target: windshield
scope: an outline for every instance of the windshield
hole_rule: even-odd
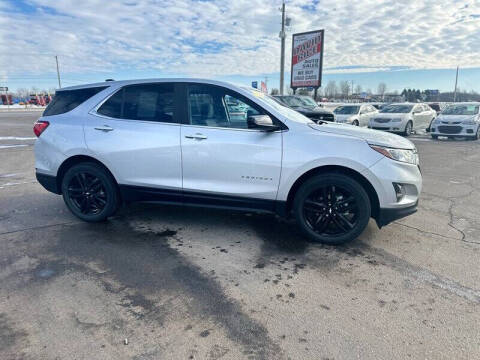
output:
[[[260,105],[263,103],[275,109],[276,111],[290,120],[295,121],[300,123],[304,123],[308,124],[310,123],[315,123],[307,117],[294,110],[290,109],[290,108],[279,103],[278,96],[274,99],[268,95],[265,94],[260,91],[250,88],[243,87],[244,90],[246,90],[252,94]]]
[[[412,110],[413,106],[414,105],[388,105],[380,110],[380,113],[408,113]]]
[[[293,96],[292,96],[280,96],[279,99],[286,104],[291,107],[301,107],[306,105],[298,98]]]
[[[442,113],[442,115],[475,115],[479,113],[479,105],[471,105],[463,104],[461,105],[451,105],[446,108]]]
[[[312,98],[308,97],[304,96],[306,97],[298,97],[298,98],[305,106],[312,107],[318,107],[318,105]]]
[[[360,107],[361,106],[338,106],[334,111],[335,114],[358,114]]]

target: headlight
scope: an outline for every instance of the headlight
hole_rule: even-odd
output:
[[[415,165],[419,165],[419,160],[417,150],[396,149],[390,148],[374,145],[369,145],[372,149],[393,160],[407,163]]]
[[[469,119],[471,120],[464,120],[462,123],[462,124],[467,125],[475,125],[475,123],[476,123],[474,119]]]

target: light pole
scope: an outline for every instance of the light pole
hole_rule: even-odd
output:
[[[280,70],[280,90],[279,88],[280,95],[284,95],[284,77],[285,55],[285,40],[286,36],[285,31],[285,3],[283,0],[282,7],[282,19],[281,30],[279,36],[281,39],[281,49]]]
[[[454,95],[453,102],[456,102],[457,89],[458,75],[459,68],[457,65],[456,73],[455,86],[454,91]]]

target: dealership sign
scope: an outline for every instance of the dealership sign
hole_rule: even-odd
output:
[[[291,88],[310,87],[317,88],[321,86],[323,58],[324,30],[316,30],[316,31],[294,34],[292,38],[292,50],[291,73]]]

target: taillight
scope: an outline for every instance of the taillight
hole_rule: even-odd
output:
[[[34,125],[33,130],[36,136],[39,137],[49,125],[49,122],[47,121],[36,121]]]

